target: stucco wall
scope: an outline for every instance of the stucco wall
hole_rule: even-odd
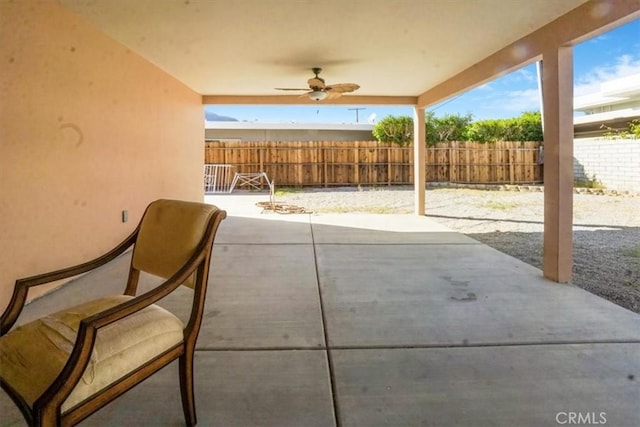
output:
[[[200,96],[173,78],[78,18],[54,1],[1,1],[0,6],[0,229],[1,256],[0,265],[0,309],[5,307],[16,278],[64,267],[97,256],[121,240],[132,231],[148,202],[161,197],[202,200],[203,114]],[[121,222],[122,210],[128,210],[129,222]]]
[[[606,188],[624,190],[640,191],[640,141],[628,139],[609,139],[596,138],[592,139],[574,139],[574,177],[578,180],[596,180],[603,184]]]

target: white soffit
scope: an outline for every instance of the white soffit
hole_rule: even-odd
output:
[[[321,66],[327,83],[353,82],[361,86],[357,96],[416,96],[485,58],[496,51],[538,29],[585,2],[585,0],[308,0],[59,0],[69,9],[202,95],[283,95],[275,87],[305,87],[313,66]]]

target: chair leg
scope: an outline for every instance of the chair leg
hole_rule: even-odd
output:
[[[195,426],[197,422],[196,415],[194,396],[193,369],[193,358],[194,354],[192,349],[187,348],[179,359],[179,372],[182,403],[185,420],[187,426]]]

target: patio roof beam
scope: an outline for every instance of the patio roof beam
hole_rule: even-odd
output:
[[[640,2],[636,0],[592,0],[576,8],[552,22],[502,49],[444,82],[424,92],[418,97],[417,106],[423,108],[430,106],[501,76],[523,66],[538,60],[546,49],[550,46],[558,46],[573,45],[640,17]]]
[[[417,97],[411,96],[369,96],[347,95],[336,99],[319,101],[314,101],[305,96],[294,95],[203,95],[202,102],[205,105],[401,105],[414,106],[417,102]]]

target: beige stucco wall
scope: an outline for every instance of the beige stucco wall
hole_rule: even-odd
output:
[[[95,257],[121,240],[132,231],[148,202],[161,197],[203,200],[202,175],[204,126],[201,96],[78,18],[53,1],[0,1],[0,183],[0,310],[5,307],[16,278],[56,269]],[[129,222],[121,222],[121,210],[129,210]]]

